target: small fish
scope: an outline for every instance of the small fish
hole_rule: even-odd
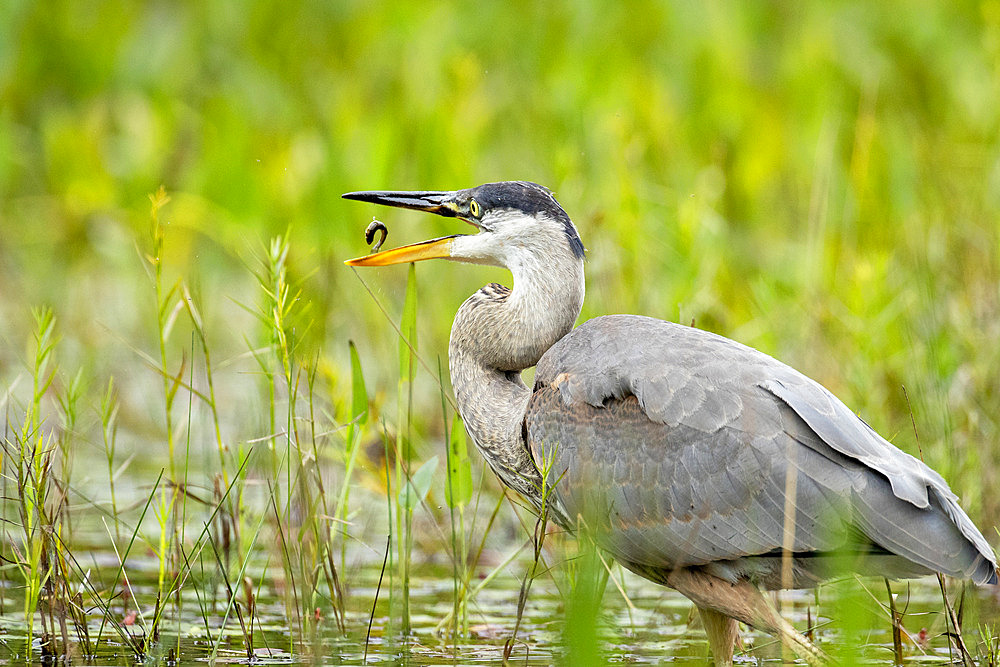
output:
[[[387,227],[380,221],[374,218],[365,231],[365,238],[367,243],[371,246],[377,232],[381,232],[381,236],[371,249],[370,253],[377,253],[387,238],[388,232]]]

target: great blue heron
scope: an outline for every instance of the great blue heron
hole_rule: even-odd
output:
[[[449,347],[450,375],[460,414],[478,449],[503,483],[571,528],[580,514],[594,527],[600,544],[629,570],[679,590],[699,608],[716,663],[731,664],[738,620],[777,635],[806,660],[820,660],[821,654],[774,611],[759,589],[810,586],[836,572],[846,551],[849,570],[895,577],[940,573],[995,584],[999,578],[994,553],[939,474],[886,441],[821,385],[764,353],[697,328],[629,314],[597,317],[573,329],[584,299],[584,248],[574,224],[547,188],[529,182],[500,182],[452,192],[352,192],[344,198],[435,213],[469,222],[479,233],[434,239],[346,261],[350,266],[380,266],[436,258],[506,267],[513,274],[513,287],[488,284],[463,303],[455,316]],[[558,481],[543,499],[542,460]],[[522,382],[520,371],[537,365],[533,390]]]

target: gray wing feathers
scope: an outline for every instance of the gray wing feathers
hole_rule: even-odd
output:
[[[888,443],[827,390],[817,383],[802,376],[798,378],[768,379],[757,384],[790,407],[816,432],[825,444],[883,474],[890,482],[894,495],[922,509],[929,505],[928,488],[936,488],[953,500],[957,498],[949,489],[941,476],[918,460]]]
[[[856,527],[877,544],[929,569],[986,581],[995,579],[995,559],[987,542],[957,504],[957,498],[937,473],[884,440],[822,386],[761,352],[707,332],[640,316],[610,316],[593,319],[567,335],[544,355],[536,368],[536,391],[528,410],[529,442],[556,444],[570,475],[559,496],[572,512],[589,502],[587,476],[597,479],[618,519],[613,534],[628,554],[643,553],[643,562],[674,566],[766,553],[782,546],[787,471],[795,469],[795,551],[817,551],[840,547]]]
[[[882,474],[890,483],[892,495],[920,509],[934,509],[930,512],[915,512],[892,503],[892,497],[862,498],[858,498],[867,510],[863,516],[872,532],[868,534],[884,546],[932,568],[935,564],[920,557],[929,542],[945,549],[945,561],[955,562],[963,560],[973,563],[965,575],[972,576],[981,570],[995,571],[992,548],[958,504],[958,499],[941,476],[921,461],[891,445],[822,386],[803,376],[799,382],[775,380],[765,381],[759,385],[785,403],[818,435],[822,446],[829,447]],[[953,539],[956,528],[964,539]],[[802,444],[816,446],[816,439]]]
[[[829,460],[810,450],[801,449],[801,457],[790,462],[783,456],[788,437],[782,436],[776,425],[770,437],[758,437],[750,448],[744,445],[745,434],[731,427],[712,435],[686,426],[668,427],[648,420],[635,398],[615,399],[600,408],[584,404],[565,408],[556,389],[544,388],[536,392],[528,408],[529,441],[536,447],[536,458],[550,460],[554,474],[563,476],[555,490],[570,516],[583,515],[604,535],[611,551],[627,561],[664,568],[704,564],[769,553],[783,546],[786,472],[797,475],[793,550],[799,552],[835,550],[847,537],[844,500],[851,486],[850,472],[838,472]],[[830,469],[823,485],[803,471],[825,466]]]

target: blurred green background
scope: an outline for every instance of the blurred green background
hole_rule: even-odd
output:
[[[155,311],[143,255],[149,249],[149,193],[166,186],[166,272],[193,285],[222,360],[245,353],[258,325],[240,306],[256,299],[252,271],[269,237],[290,231],[294,269],[306,303],[301,349],[328,360],[335,403],[347,365],[347,339],[357,340],[375,403],[396,384],[396,334],[344,259],[367,252],[362,232],[374,214],[390,226],[389,246],[462,230],[454,221],[341,201],[340,193],[360,189],[454,189],[496,180],[529,179],[550,186],[575,221],[589,252],[586,318],[610,312],[642,313],[710,329],[772,353],[827,385],[887,437],[916,455],[910,407],[925,459],[947,476],[975,518],[996,524],[1000,506],[1000,265],[1000,2],[480,2],[130,2],[6,0],[0,7],[0,375],[10,388],[24,372],[31,306],[50,303],[60,321],[62,366],[119,378],[134,429],[155,421],[155,376],[135,352],[155,347]],[[428,359],[445,358],[451,315],[466,296],[487,280],[510,281],[504,270],[440,263],[418,266],[420,347]],[[401,308],[405,268],[360,273],[394,320]],[[428,431],[440,421],[440,399],[425,377]],[[172,355],[181,356],[191,341],[178,335]],[[232,386],[249,380],[233,372]]]

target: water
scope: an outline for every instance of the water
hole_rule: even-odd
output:
[[[173,496],[143,481],[158,477],[139,462],[119,487],[117,528],[99,488],[99,473],[79,466],[82,481],[73,487],[93,494],[69,507],[62,554],[68,565],[68,587],[86,622],[77,629],[65,611],[42,596],[42,614],[34,617],[35,638],[27,643],[22,579],[14,565],[0,561],[0,664],[53,663],[65,652],[71,662],[104,665],[160,664],[170,667],[207,663],[360,665],[365,664],[446,665],[498,664],[509,641],[515,665],[592,664],[706,664],[708,645],[690,603],[679,594],[635,576],[612,564],[599,607],[580,607],[573,581],[587,582],[587,561],[605,578],[606,570],[571,536],[551,531],[518,627],[518,601],[523,579],[532,568],[531,516],[504,502],[493,520],[497,499],[485,490],[466,511],[465,522],[470,559],[483,547],[469,586],[477,591],[468,601],[468,634],[454,638],[450,616],[456,607],[450,515],[436,488],[414,513],[412,563],[410,570],[410,634],[402,634],[402,587],[395,539],[389,567],[382,571],[389,523],[384,490],[371,475],[352,489],[349,537],[342,567],[338,524],[327,524],[331,517],[302,511],[296,494],[270,493],[270,486],[248,476],[242,498],[246,567],[242,567],[236,546],[228,557],[220,545],[219,517],[208,481],[190,491],[202,501],[177,502],[177,514],[187,520],[178,543],[184,544],[184,579],[165,599],[156,642],[145,639],[154,623],[161,563],[158,557],[161,505]],[[776,602],[799,631],[812,627],[819,646],[848,664],[889,664],[893,658],[892,636],[884,581],[846,579],[812,591],[786,592]],[[938,663],[952,661],[940,591],[934,578],[892,585],[909,639],[902,644],[909,663]],[[997,590],[968,588],[960,608],[966,640],[975,656],[984,652],[979,629],[1000,622]],[[335,533],[333,556],[344,591],[344,620],[339,624],[325,579],[316,574],[325,563],[307,528],[316,518]],[[768,635],[744,628],[737,662],[781,664],[782,648]],[[5,503],[4,559],[23,560],[14,495],[8,486]],[[41,637],[45,631],[54,638],[56,657]],[[962,588],[951,581],[950,597],[958,601]],[[125,575],[120,575],[119,554],[126,554]],[[164,574],[168,591],[172,568],[168,560]],[[276,531],[274,515],[282,515],[282,531]],[[319,584],[312,588],[305,581],[315,574]],[[223,578],[218,562],[229,562]],[[57,619],[67,618],[65,634]]]
[[[244,628],[253,627],[249,646],[236,614],[224,614],[230,589],[213,572],[197,570],[181,589],[179,612],[173,597],[162,620],[159,640],[152,643],[146,656],[137,655],[117,633],[127,633],[140,645],[152,617],[159,563],[147,552],[129,559],[127,571],[132,596],[122,593],[110,605],[107,619],[94,605],[89,608],[87,628],[92,644],[101,636],[93,656],[86,655],[85,642],[70,630],[70,662],[101,665],[237,663],[242,664],[344,664],[469,665],[498,664],[514,627],[521,578],[531,565],[527,556],[517,559],[483,588],[470,605],[469,636],[455,641],[440,627],[453,609],[454,583],[450,566],[441,565],[438,553],[414,552],[410,593],[412,633],[405,638],[400,633],[399,581],[393,581],[393,607],[389,605],[390,579],[383,575],[373,617],[372,610],[383,569],[379,558],[359,558],[368,548],[353,550],[354,563],[342,573],[346,590],[345,630],[339,629],[328,601],[320,597],[299,607],[316,609],[302,625],[289,622],[282,590],[286,585],[281,569],[264,550],[247,571],[254,593],[252,620],[247,612],[247,588],[234,587],[242,608]],[[678,594],[613,568],[617,582],[609,582],[597,618],[601,663],[705,665],[708,646],[689,602]],[[865,664],[891,664],[892,636],[888,613],[879,606],[888,600],[882,580],[850,581],[824,586],[818,596],[812,592],[787,592],[778,600],[786,617],[801,630],[812,622],[819,645],[829,652],[857,651]],[[569,661],[564,632],[568,594],[567,577],[556,568],[534,580],[512,655],[513,665],[545,665]],[[905,607],[904,627],[922,646],[903,640],[907,660],[915,663],[946,663],[952,659],[945,639],[941,595],[935,579],[925,579],[910,584],[894,583],[899,608]],[[18,611],[22,593],[5,575],[0,618],[0,664],[49,662],[37,637],[28,651],[24,638],[24,619]],[[975,652],[978,624],[999,618],[996,600],[987,589],[968,589],[964,607],[967,641]],[[86,567],[91,581],[107,596],[118,569],[114,552],[90,548],[73,553]],[[781,663],[781,650],[771,637],[745,628],[742,632],[744,652],[737,655],[737,663]],[[864,627],[850,627],[854,615]]]

